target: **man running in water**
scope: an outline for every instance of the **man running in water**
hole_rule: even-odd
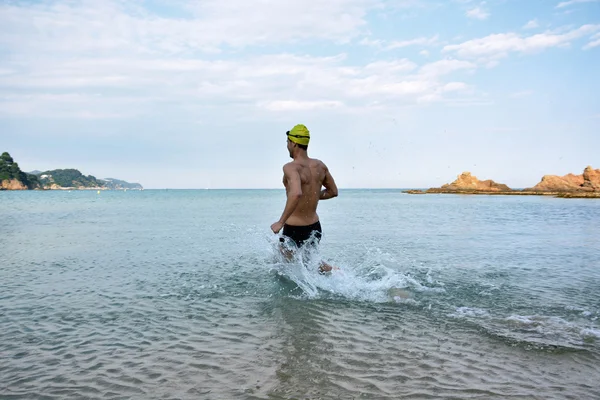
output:
[[[283,235],[293,241],[298,248],[309,243],[316,244],[320,242],[322,231],[318,215],[316,211],[319,200],[330,199],[338,195],[338,190],[334,180],[327,167],[322,161],[308,157],[307,150],[310,138],[310,133],[306,126],[300,124],[293,127],[291,131],[286,132],[287,138],[287,148],[292,161],[283,166],[283,183],[286,189],[287,199],[285,207],[280,219],[271,225],[272,230],[276,235],[283,227]],[[320,272],[329,272],[334,268],[321,260]],[[285,240],[282,236],[280,240],[283,244]]]

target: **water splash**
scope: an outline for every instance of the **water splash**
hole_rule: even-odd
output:
[[[377,248],[368,248],[357,257],[355,251],[351,257],[341,255],[333,260],[324,260],[318,247],[304,247],[298,250],[287,245],[280,247],[279,242],[271,241],[270,256],[272,269],[280,276],[292,282],[302,290],[303,296],[310,298],[339,297],[350,300],[380,303],[393,301],[406,304],[420,304],[414,299],[415,293],[429,291],[441,291],[445,289],[428,286],[434,283],[432,277],[428,274],[423,282],[405,273],[399,272],[396,268],[396,261],[388,254]],[[334,267],[333,271],[323,274],[318,272],[323,260]],[[294,251],[289,257],[285,257],[286,251]]]

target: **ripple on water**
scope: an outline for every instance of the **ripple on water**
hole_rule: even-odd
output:
[[[13,249],[0,271],[0,398],[94,399],[123,398],[163,399],[416,398],[578,399],[600,398],[597,253],[598,209],[592,204],[545,199],[425,197],[362,193],[340,209],[327,210],[326,254],[344,273],[328,275],[308,274],[276,276],[270,239],[276,240],[258,216],[275,207],[271,196],[258,193],[206,196],[193,191],[169,195],[159,191],[154,197],[149,191],[125,201],[125,193],[104,193],[89,200],[88,193],[33,193],[44,196],[23,205],[21,201],[8,204],[19,210],[20,218],[2,213],[3,243]],[[364,221],[401,221],[381,225]],[[61,200],[45,203],[56,194]]]

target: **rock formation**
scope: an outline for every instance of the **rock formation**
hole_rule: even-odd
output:
[[[443,185],[440,189],[430,189],[430,190],[451,192],[470,191],[495,192],[509,192],[512,190],[507,185],[494,182],[493,180],[487,180],[481,181],[474,176],[469,172],[464,172],[458,176],[456,180],[452,183]]]
[[[11,179],[9,180],[3,180],[0,184],[0,190],[28,190],[28,188],[25,184],[20,181],[16,179]]]
[[[595,191],[600,191],[600,169],[594,170],[591,166],[587,166],[584,171],[582,176],[584,181],[582,185],[585,188],[590,188]]]
[[[433,188],[425,190],[408,190],[403,192],[413,194],[440,193],[503,195],[540,195],[567,198],[600,198],[600,169],[594,170],[591,166],[587,166],[581,175],[568,174],[564,176],[548,175],[543,176],[541,181],[533,187],[522,190],[516,190],[510,189],[507,185],[497,183],[491,180],[480,181],[469,172],[464,172],[452,183],[446,184],[439,188]]]
[[[600,191],[600,170],[594,170],[591,166],[587,166],[582,175],[575,175],[571,173],[564,176],[548,175],[543,176],[541,181],[536,185],[534,187],[525,189],[524,191],[533,192],[555,192],[559,193],[566,192],[579,192]]]

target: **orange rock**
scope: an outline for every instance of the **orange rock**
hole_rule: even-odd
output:
[[[23,184],[23,183],[16,179],[13,179],[9,180],[3,180],[0,185],[0,189],[7,190],[28,190],[27,186]]]
[[[474,176],[469,172],[464,172],[460,175],[459,175],[455,181],[449,184],[446,184],[441,187],[442,190],[456,191],[466,190],[487,191],[498,192],[505,191],[509,191],[513,190],[506,185],[497,183],[492,180],[481,181]]]
[[[587,166],[584,171],[582,176],[583,180],[582,186],[586,188],[590,188],[596,191],[600,191],[600,169],[594,170],[591,166]]]
[[[590,166],[588,166],[581,175],[575,175],[571,173],[564,176],[548,175],[543,176],[541,181],[538,184],[531,188],[525,189],[525,191],[556,192],[568,192],[589,191],[600,190],[600,170],[595,170]]]

